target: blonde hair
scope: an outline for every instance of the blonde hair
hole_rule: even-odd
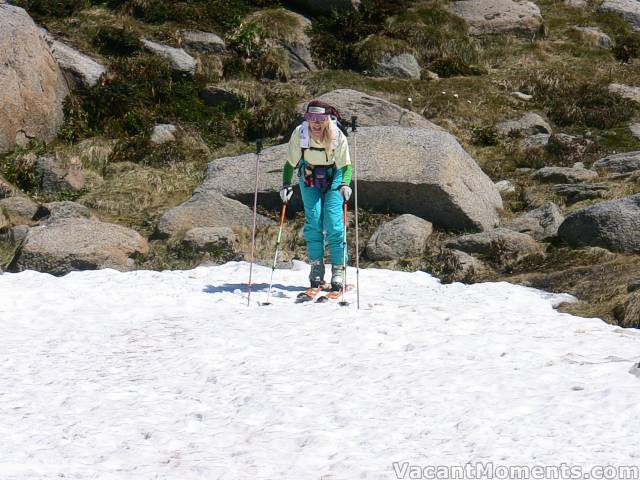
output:
[[[327,118],[324,123],[324,130],[322,140],[323,145],[326,151],[330,152],[332,150],[335,134],[330,118]]]

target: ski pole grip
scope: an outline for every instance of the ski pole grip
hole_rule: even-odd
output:
[[[260,154],[263,148],[262,140],[260,139],[259,138],[256,142],[256,154]]]
[[[351,130],[355,132],[357,128],[356,122],[357,120],[357,116],[352,116],[351,119]]]

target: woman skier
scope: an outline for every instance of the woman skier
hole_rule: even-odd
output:
[[[324,286],[324,274],[325,232],[332,266],[331,275],[331,290],[338,291],[342,290],[344,279],[343,237],[344,233],[343,206],[350,198],[352,192],[350,185],[352,170],[347,139],[338,126],[339,115],[335,109],[326,103],[318,100],[313,100],[307,105],[303,123],[294,130],[288,144],[288,157],[283,170],[283,186],[279,193],[283,202],[288,202],[293,194],[292,178],[296,168],[298,173],[298,181],[304,206],[305,215],[304,236],[307,246],[308,259],[311,267],[310,276],[311,288],[318,288]]]

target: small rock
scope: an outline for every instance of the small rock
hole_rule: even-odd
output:
[[[496,182],[495,185],[499,192],[504,193],[510,193],[515,192],[515,188],[513,184],[508,180],[503,180]]]
[[[200,96],[207,106],[217,107],[220,106],[227,113],[233,112],[243,108],[244,101],[240,96],[227,89],[213,85],[209,85],[201,91]]]
[[[547,202],[540,207],[530,211],[504,225],[505,228],[532,236],[535,240],[542,241],[556,236],[559,227],[564,219],[559,207],[555,204],[551,202]]]
[[[177,126],[170,124],[159,124],[154,127],[150,139],[151,142],[156,145],[161,145],[166,143],[175,142],[176,140],[175,134],[177,130]]]
[[[512,132],[519,132],[524,134],[533,135],[540,133],[545,133],[549,134],[552,133],[552,128],[541,116],[533,112],[529,112],[519,119],[506,121],[498,124],[496,128],[499,133],[506,136]]]
[[[432,81],[436,81],[440,80],[440,76],[436,73],[430,70],[423,70],[422,75],[424,79]]]
[[[442,252],[436,259],[443,264],[447,272],[447,280],[453,282],[455,281],[460,282],[470,281],[486,273],[490,270],[488,266],[479,259],[463,251],[444,248]]]
[[[624,98],[631,100],[635,102],[640,103],[640,87],[635,87],[617,83],[613,83],[608,86],[608,90],[613,93],[617,93]]]
[[[182,35],[185,48],[199,52],[210,53],[222,53],[225,51],[226,47],[224,40],[214,33],[199,31],[184,31]]]
[[[421,77],[421,67],[413,54],[406,53],[396,55],[388,54],[383,55],[378,61],[372,72],[373,76],[404,78],[414,80],[419,80]]]
[[[606,34],[596,27],[590,27],[574,26],[573,29],[579,32],[584,40],[589,44],[598,48],[606,49],[610,49],[612,46],[612,41],[610,37]]]
[[[106,71],[106,67],[96,61],[88,56],[65,44],[53,38],[48,33],[44,33],[44,37],[50,47],[53,56],[65,74],[69,85],[73,88],[96,85],[102,76]]]
[[[24,196],[17,196],[13,197],[10,197],[0,200],[0,211],[2,211],[7,219],[10,225],[32,224],[39,210],[39,206],[29,198]]]
[[[551,166],[549,167],[544,167],[538,170],[533,174],[533,178],[543,183],[577,183],[591,180],[598,177],[598,173],[594,171],[585,169],[578,168],[560,167]]]
[[[42,205],[47,212],[46,222],[50,223],[58,220],[72,218],[92,218],[91,211],[85,206],[76,202],[66,201],[62,201],[60,202],[52,202]]]
[[[219,250],[228,251],[232,250],[233,244],[236,239],[236,236],[231,228],[219,227],[198,227],[190,229],[186,232],[182,243],[189,248],[201,251],[214,251]]]
[[[567,205],[571,205],[580,201],[598,198],[602,198],[605,191],[609,190],[608,185],[600,183],[601,184],[563,184],[553,185],[552,190],[557,194],[566,197]]]
[[[420,256],[424,251],[428,237],[432,234],[433,228],[431,223],[416,216],[409,214],[405,214],[400,216],[393,220],[382,224],[372,236],[368,243],[366,248],[367,256],[373,260],[389,260]]]
[[[141,40],[146,49],[158,55],[168,59],[171,63],[172,68],[176,71],[192,75],[195,73],[197,63],[196,59],[191,56],[184,50],[157,43],[143,38]]]
[[[459,250],[471,254],[475,253],[485,256],[504,267],[512,266],[521,261],[528,258],[538,258],[544,256],[544,252],[540,244],[535,241],[531,236],[517,232],[504,228],[498,228],[479,233],[464,235],[444,242],[443,246],[455,250]]]
[[[534,148],[542,148],[546,146],[549,142],[551,135],[544,133],[532,135],[525,138],[521,140],[519,144],[520,148],[524,150]]]
[[[65,162],[60,161],[53,157],[39,157],[36,163],[36,173],[38,180],[38,187],[40,191],[47,192],[77,192],[83,190],[86,184],[86,179],[84,173],[79,165],[65,165]]]
[[[523,93],[518,91],[514,92],[512,92],[511,95],[515,97],[524,101],[528,101],[532,100],[533,96],[528,94]]]
[[[593,164],[592,168],[602,172],[611,174],[614,173],[628,173],[640,170],[640,151],[636,151],[632,152],[627,152],[608,156],[598,160]]]

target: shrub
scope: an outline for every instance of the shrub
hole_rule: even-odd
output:
[[[633,33],[617,39],[614,47],[612,50],[615,58],[627,64],[631,59],[640,57],[640,34]]]
[[[383,34],[386,30],[386,21],[389,16],[399,13],[412,2],[406,0],[364,0],[357,10],[340,11],[333,10],[330,15],[316,18],[312,26],[312,50],[319,63],[335,69],[358,69],[354,45],[371,35],[379,33]]]
[[[483,69],[477,66],[479,59],[479,49],[477,41],[468,35],[468,26],[465,21],[452,14],[439,5],[429,5],[419,7],[400,16],[389,28],[389,34],[394,37],[403,39],[419,53],[421,63],[437,73],[443,77],[449,77],[457,75],[479,75],[487,72]]]
[[[67,112],[68,137],[72,140],[77,140],[82,136],[78,133],[71,136],[73,127],[81,118],[83,135],[103,133],[115,137],[133,137],[146,134],[155,122],[182,122],[196,126],[213,143],[217,143],[229,137],[229,120],[218,109],[207,107],[199,97],[201,86],[194,79],[176,75],[172,71],[167,60],[147,54],[131,58],[116,58],[111,64],[110,76],[103,82],[96,86],[76,91],[77,103],[70,103]]]
[[[379,60],[386,54],[396,55],[408,52],[413,53],[412,50],[404,41],[385,37],[378,35],[372,35],[354,47],[353,53],[354,57],[353,62],[355,68],[362,71],[374,70]]]
[[[464,61],[461,57],[454,53],[448,52],[428,64],[429,68],[440,76],[446,78],[456,76],[473,76],[485,74],[487,73],[485,69],[475,66],[470,65]]]
[[[91,0],[16,0],[12,3],[25,9],[31,14],[37,17],[68,17],[83,9],[91,7]]]
[[[496,146],[499,142],[499,135],[496,129],[493,125],[487,125],[485,126],[476,126],[472,127],[472,141],[475,145],[484,146]]]
[[[602,129],[608,129],[618,125],[630,119],[636,110],[635,106],[616,93],[610,92],[607,87],[607,83],[596,79],[592,80],[579,80],[563,72],[551,71],[540,72],[523,82],[521,88],[533,94],[535,101],[544,107],[549,118],[559,126],[583,126]]]
[[[93,43],[102,54],[117,56],[130,56],[141,49],[141,42],[134,32],[128,29],[109,26],[101,26],[97,31],[93,39]]]
[[[91,131],[89,127],[88,118],[88,114],[83,108],[81,101],[73,95],[68,95],[63,104],[64,122],[59,133],[60,138],[70,143],[75,142],[85,137],[90,135]]]
[[[35,168],[36,164],[37,154],[44,151],[42,146],[36,145],[36,152],[29,153],[25,153],[23,149],[18,149],[12,154],[0,159],[0,174],[10,183],[14,185],[23,191],[32,191],[37,188],[38,182]]]

